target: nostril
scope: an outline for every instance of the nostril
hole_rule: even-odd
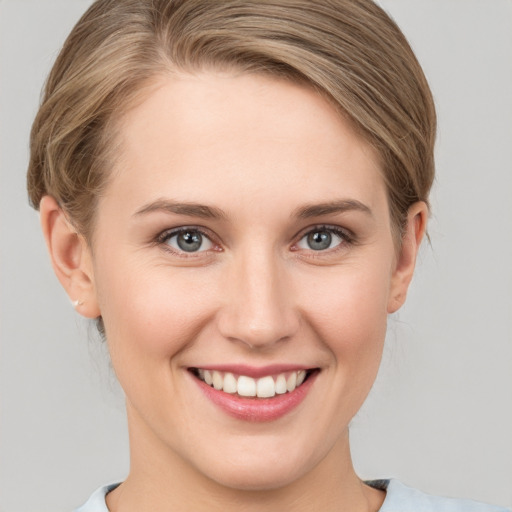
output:
[[[231,337],[230,340],[235,342],[239,342],[247,347],[252,351],[263,351],[269,349],[273,347],[277,344],[284,342],[290,339],[290,336],[283,336],[279,337],[270,335],[267,333],[262,335],[256,336],[247,336],[239,338]]]

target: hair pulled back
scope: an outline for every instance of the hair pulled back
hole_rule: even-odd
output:
[[[427,202],[434,175],[433,150],[436,126],[435,110],[430,90],[421,68],[401,31],[382,9],[368,0],[97,0],[81,18],[67,39],[47,80],[40,108],[32,128],[28,177],[30,203],[37,209],[43,195],[53,195],[78,230],[88,239],[92,233],[97,200],[107,183],[116,158],[116,125],[121,116],[140,99],[153,78],[177,71],[198,71],[204,69],[234,69],[241,72],[264,73],[308,84],[327,97],[378,152],[387,188],[392,222],[399,233],[404,224],[409,206],[420,199]]]

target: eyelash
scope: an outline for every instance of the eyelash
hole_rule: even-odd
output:
[[[158,245],[164,250],[176,256],[186,258],[197,257],[213,251],[220,252],[219,244],[215,240],[211,233],[199,227],[193,226],[185,226],[179,228],[169,229],[162,232],[156,237],[155,242]],[[327,254],[333,254],[345,248],[356,244],[356,238],[352,232],[344,228],[338,226],[324,225],[316,225],[307,228],[298,235],[298,240],[292,245],[292,250],[299,252],[301,248],[295,248],[300,241],[310,234],[317,232],[328,232],[333,234],[341,239],[340,243],[334,247],[329,249],[316,251],[313,249],[308,249],[309,257],[317,258]],[[173,249],[167,242],[173,237],[188,232],[198,233],[203,237],[210,241],[214,248],[196,252],[189,252]]]
[[[334,247],[324,250],[319,250],[309,249],[307,257],[310,258],[319,258],[324,257],[327,255],[334,255],[339,251],[351,246],[356,245],[357,240],[354,234],[348,229],[337,226],[328,225],[322,224],[324,225],[317,225],[309,227],[302,231],[298,237],[298,241],[294,243],[294,247],[307,236],[310,234],[321,232],[328,232],[340,238],[340,243]],[[291,250],[298,251],[302,249],[299,248]]]
[[[185,258],[198,257],[212,251],[219,252],[218,245],[211,233],[199,227],[193,226],[185,226],[183,227],[166,230],[161,233],[157,236],[155,241],[157,245],[161,246],[162,249],[176,256]],[[187,232],[197,233],[206,239],[210,241],[214,248],[196,252],[190,252],[177,250],[171,247],[167,242],[172,238],[183,233],[189,233]]]

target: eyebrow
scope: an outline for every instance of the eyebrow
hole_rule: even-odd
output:
[[[139,216],[155,212],[159,212],[190,216],[206,219],[224,220],[228,217],[222,209],[215,207],[192,202],[177,202],[165,199],[159,199],[144,206],[135,212],[134,216]],[[307,219],[324,215],[343,213],[349,211],[359,211],[371,216],[373,216],[371,209],[363,203],[357,200],[350,199],[346,200],[337,200],[324,203],[306,205],[298,208],[292,213],[292,217],[303,219]]]
[[[143,215],[154,212],[161,212],[182,215],[190,216],[207,219],[226,219],[226,215],[224,211],[218,208],[191,202],[176,202],[164,199],[159,199],[144,206],[135,212],[135,216]]]
[[[360,201],[351,199],[344,199],[342,200],[336,200],[324,203],[307,205],[299,208],[294,211],[295,216],[301,219],[308,219],[314,217],[325,215],[341,213],[349,211],[359,211],[373,217],[373,213],[369,207]]]

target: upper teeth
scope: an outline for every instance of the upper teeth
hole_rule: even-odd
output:
[[[266,398],[292,391],[304,382],[306,375],[306,370],[301,370],[278,374],[277,376],[267,376],[256,379],[244,375],[236,376],[233,373],[199,369],[197,372],[200,379],[216,389],[232,394],[237,393],[241,396]]]

